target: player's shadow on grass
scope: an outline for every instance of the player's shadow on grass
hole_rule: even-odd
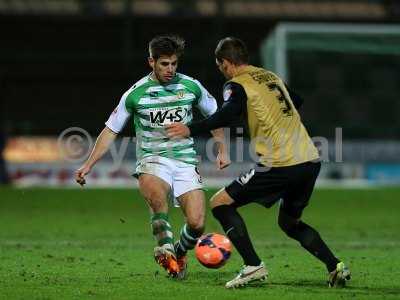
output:
[[[225,286],[226,282],[234,278],[237,274],[237,272],[228,272],[212,271],[206,272],[208,271],[200,271],[202,272],[197,272],[194,274],[190,274],[190,280],[193,280],[193,282],[204,284],[221,288],[225,288]],[[257,281],[255,282],[250,283],[245,287],[250,288],[259,288],[265,285],[267,281]]]
[[[200,271],[193,273],[188,274],[190,275],[189,279],[191,280],[195,280],[209,285],[220,286],[224,286],[227,281],[233,278],[233,273],[231,272],[227,272],[215,271],[209,270],[211,271]]]
[[[346,293],[352,293],[366,295],[374,295],[378,296],[387,295],[400,295],[400,288],[394,287],[377,287],[357,286],[353,286],[350,281],[345,288],[337,288],[329,289],[327,283],[320,280],[308,280],[306,281],[284,282],[269,282],[267,285],[279,287],[280,286],[285,286],[297,288],[297,287],[302,288],[315,288],[319,289],[311,292],[319,293],[322,292],[319,288],[340,291]]]
[[[283,286],[300,287],[302,288],[307,287],[322,288],[327,287],[327,284],[320,280],[306,280],[308,281],[301,280],[303,281],[287,282],[274,282],[276,281],[269,282],[269,285],[276,286]]]
[[[376,287],[358,286],[354,287],[350,285],[345,288],[346,290],[348,289],[361,294],[370,295],[374,294],[377,295],[400,295],[400,288],[394,287]]]

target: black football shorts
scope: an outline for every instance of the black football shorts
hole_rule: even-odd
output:
[[[296,165],[285,167],[276,167],[268,168],[261,164],[257,164],[250,170],[246,173],[242,174],[225,188],[226,192],[234,201],[234,207],[240,207],[249,203],[257,203],[266,207],[270,207],[281,199],[281,209],[289,215],[295,218],[300,218],[303,210],[307,206],[315,185],[321,166],[320,161],[314,162],[310,161]]]

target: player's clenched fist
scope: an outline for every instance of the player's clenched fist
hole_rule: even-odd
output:
[[[75,174],[75,178],[76,182],[82,186],[86,183],[85,176],[86,175],[90,172],[91,168],[85,165],[76,170]]]
[[[166,129],[167,135],[169,138],[174,139],[184,138],[190,136],[190,130],[186,125],[182,123],[176,122],[177,123],[173,123],[166,125]]]

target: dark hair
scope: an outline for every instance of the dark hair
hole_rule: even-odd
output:
[[[216,48],[215,53],[216,59],[220,62],[222,62],[222,59],[225,59],[232,63],[236,65],[247,64],[249,60],[249,56],[247,48],[243,41],[237,38],[233,37],[227,37],[220,40]]]
[[[178,59],[182,55],[184,51],[185,43],[184,39],[178,36],[172,35],[161,35],[153,38],[149,43],[149,53],[152,58],[157,59],[164,55],[167,56],[177,55]]]

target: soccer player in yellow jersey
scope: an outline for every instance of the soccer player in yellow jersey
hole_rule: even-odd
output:
[[[252,281],[265,279],[268,274],[264,264],[255,252],[244,222],[237,210],[238,207],[254,202],[268,208],[281,199],[278,222],[281,229],[290,237],[296,240],[309,252],[325,264],[329,273],[328,286],[343,286],[350,277],[350,271],[329,249],[316,230],[301,220],[301,216],[310,199],[321,165],[318,152],[301,121],[297,108],[302,104],[302,99],[288,89],[281,79],[272,72],[248,64],[248,54],[245,44],[237,38],[227,37],[219,42],[215,51],[217,66],[227,79],[223,92],[224,104],[214,115],[202,121],[187,126],[181,123],[174,123],[168,126],[168,133],[170,137],[180,138],[185,137],[225,126],[242,115],[246,118],[251,140],[260,159],[254,168],[239,177],[212,197],[211,202],[212,213],[221,224],[224,230],[244,260],[244,265],[238,275],[226,284],[227,289],[245,285]]]

